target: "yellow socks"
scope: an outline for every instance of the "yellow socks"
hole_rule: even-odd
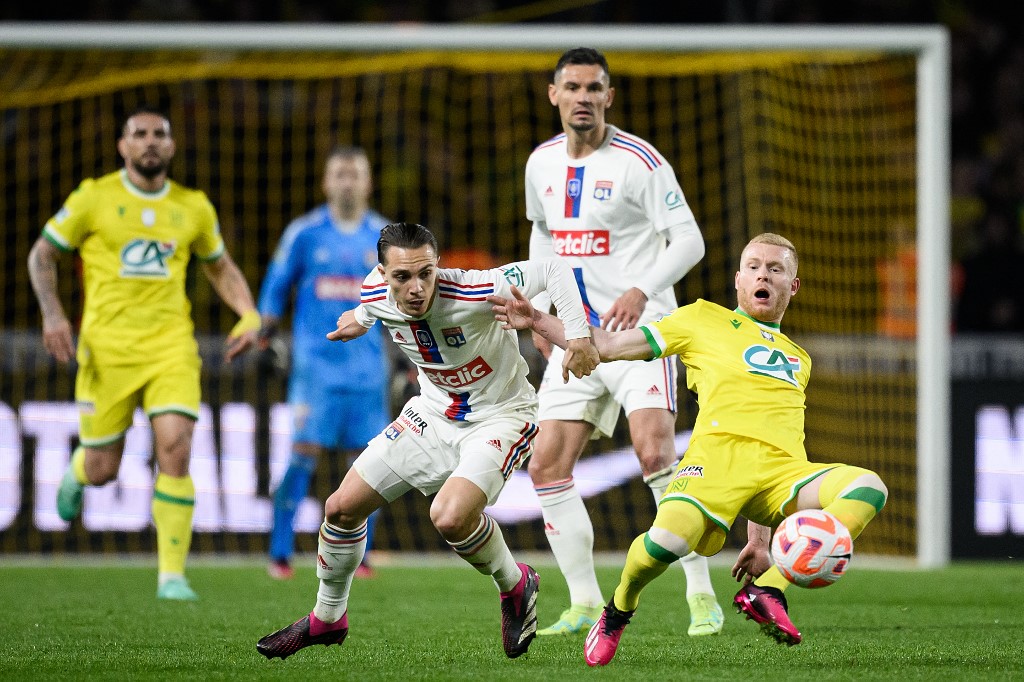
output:
[[[73,452],[71,456],[70,465],[73,474],[77,482],[82,485],[92,485],[86,477],[85,468],[85,450],[80,444]]]
[[[157,478],[152,505],[152,513],[157,532],[158,558],[160,574],[170,573],[184,575],[184,569],[192,538],[192,523],[195,492],[191,476],[173,477],[160,473]]]

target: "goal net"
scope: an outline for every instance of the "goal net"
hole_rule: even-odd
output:
[[[0,346],[0,552],[151,551],[155,544],[147,514],[153,467],[145,419],[136,420],[118,483],[88,493],[84,518],[67,527],[56,516],[52,497],[74,440],[73,369],[52,364],[39,344],[39,318],[25,266],[28,251],[44,223],[82,179],[120,167],[115,145],[123,115],[144,102],[167,110],[178,146],[171,177],[205,191],[218,209],[226,244],[256,291],[285,224],[321,200],[318,185],[326,151],[338,142],[366,147],[376,174],[372,205],[391,219],[422,222],[438,232],[444,253],[498,263],[527,257],[529,231],[524,204],[524,166],[531,149],[560,130],[545,91],[555,59],[565,48],[587,43],[606,51],[617,95],[608,120],[654,144],[673,165],[703,233],[708,254],[677,286],[681,302],[701,297],[734,306],[733,278],[740,249],[753,234],[776,230],[799,247],[803,287],[786,317],[786,330],[815,360],[807,408],[807,448],[811,459],[863,465],[878,472],[890,489],[889,504],[858,542],[858,551],[942,562],[948,452],[943,367],[949,352],[943,339],[944,249],[948,252],[944,144],[944,35],[939,29],[905,32],[860,30],[795,33],[773,45],[758,32],[633,27],[599,30],[474,27],[472,31],[391,27],[353,30],[148,26],[124,33],[86,25],[61,28],[61,44],[47,44],[43,33],[0,30],[0,180],[5,237],[0,243],[3,298]],[[204,356],[204,410],[192,457],[197,490],[195,551],[265,551],[270,494],[287,463],[287,428],[283,379],[250,358],[232,367],[221,363],[218,346],[234,319],[202,277],[190,277],[189,290]],[[627,467],[620,477],[593,483],[592,509],[598,550],[623,551],[654,517],[650,492]],[[446,549],[429,524],[426,501],[410,495],[385,512],[376,546],[398,550]],[[526,549],[547,549],[542,524],[525,498],[505,523],[510,545]],[[71,315],[80,314],[82,284],[69,265],[60,279],[62,297]],[[629,444],[622,428],[615,438],[592,444],[581,463],[611,456]],[[312,496],[322,500],[337,482],[338,463],[322,464]],[[299,522],[316,527],[323,509],[309,499]],[[679,412],[678,429],[684,436],[694,417],[693,403]],[[299,551],[316,549],[313,534],[299,534]]]

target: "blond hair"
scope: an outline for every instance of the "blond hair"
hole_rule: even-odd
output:
[[[784,237],[778,234],[769,232],[765,232],[757,235],[750,240],[747,246],[754,244],[766,244],[786,248],[791,252],[795,276],[798,266],[798,256],[797,251],[793,243]]]

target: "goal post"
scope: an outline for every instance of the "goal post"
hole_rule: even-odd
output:
[[[772,228],[792,237],[801,253],[801,274],[807,283],[787,317],[787,331],[809,349],[816,366],[808,394],[808,445],[813,459],[861,464],[878,470],[890,488],[890,504],[864,538],[869,552],[913,556],[921,567],[943,566],[950,559],[950,409],[949,37],[944,27],[591,25],[406,25],[0,23],[0,111],[5,139],[0,158],[7,236],[0,248],[8,306],[1,321],[0,430],[23,405],[69,399],[71,383],[35,354],[39,372],[26,371],[18,340],[38,326],[23,260],[42,225],[81,178],[114,169],[118,163],[113,144],[119,115],[142,101],[167,107],[180,144],[172,176],[207,191],[218,208],[229,247],[254,287],[264,273],[270,253],[286,222],[319,200],[317,184],[325,147],[340,138],[369,148],[378,180],[373,203],[387,216],[439,226],[445,247],[481,250],[502,261],[525,257],[528,231],[523,211],[523,165],[532,147],[558,131],[543,89],[558,53],[578,45],[596,46],[608,55],[618,96],[608,120],[654,143],[673,165],[705,235],[708,255],[679,285],[682,300],[704,297],[731,306],[731,278],[739,248],[752,234]],[[193,311],[200,334],[220,335],[231,315],[206,288],[196,287]],[[238,404],[230,378],[205,377],[203,390],[220,404]],[[0,546],[23,551],[39,541],[22,542],[10,526],[0,530]],[[14,468],[0,460],[0,486],[11,485]],[[515,535],[524,544],[544,541],[536,530]],[[61,281],[65,301],[75,300],[74,282]]]

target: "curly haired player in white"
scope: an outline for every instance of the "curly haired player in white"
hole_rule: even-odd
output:
[[[648,142],[605,122],[605,113],[614,100],[606,58],[593,48],[574,48],[561,55],[547,92],[552,105],[558,108],[564,132],[535,148],[526,165],[526,215],[532,222],[530,258],[562,257],[573,269],[592,325],[610,330],[628,329],[670,313],[677,304],[672,286],[704,256],[704,241],[670,164]],[[547,538],[570,591],[570,605],[556,623],[537,632],[540,636],[586,632],[600,614],[604,600],[595,575],[593,556],[594,527],[573,478],[573,470],[589,439],[611,434],[623,408],[644,479],[657,501],[663,495],[678,457],[674,446],[678,369],[674,356],[651,362],[621,362],[599,366],[587,379],[564,384],[558,380],[561,352],[534,334],[534,343],[550,362],[539,391],[541,432],[528,470],[541,503]],[[693,553],[680,560],[686,575],[691,637],[720,633],[724,619],[710,580],[706,558]],[[549,310],[549,301],[542,295],[533,301],[539,310]]]
[[[569,340],[563,367],[563,380],[588,374],[598,363],[579,293],[569,267],[557,258],[511,264],[488,270],[438,269],[438,244],[427,227],[397,222],[382,229],[377,248],[379,263],[363,282],[360,305],[342,314],[328,338],[344,342],[362,336],[379,320],[419,373],[420,395],[409,399],[396,420],[369,443],[325,505],[325,519],[319,534],[317,569],[320,585],[312,613],[258,641],[257,650],[269,658],[284,658],[311,644],[341,644],[348,632],[347,606],[352,579],[366,548],[367,518],[372,512],[413,489],[434,497],[430,507],[430,520],[455,552],[479,572],[492,578],[499,591],[503,648],[510,659],[525,653],[536,632],[536,599],[540,578],[530,566],[515,561],[496,522],[483,509],[494,503],[511,475],[530,455],[537,432],[535,391],[527,379],[528,366],[520,354],[517,334],[503,329],[494,319],[487,296],[548,291],[564,324],[563,332]]]

